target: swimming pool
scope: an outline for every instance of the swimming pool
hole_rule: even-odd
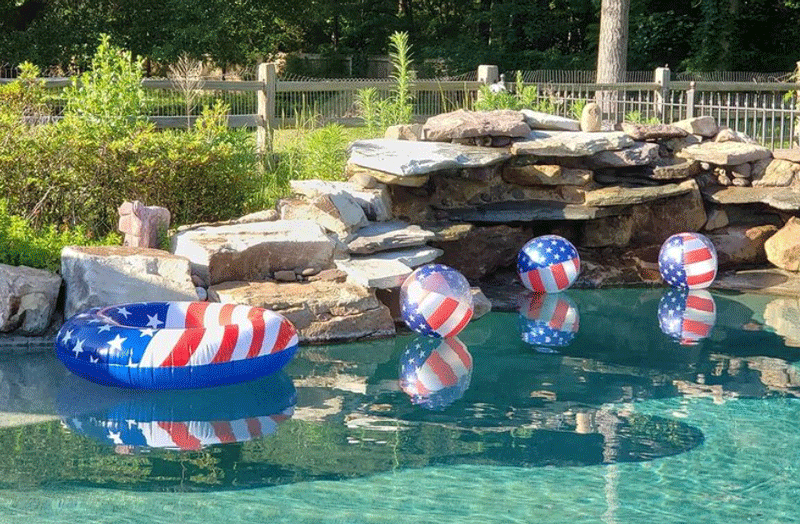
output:
[[[798,300],[745,294],[714,294],[706,336],[673,338],[667,313],[672,297],[665,289],[614,289],[599,291],[570,290],[559,303],[521,302],[522,313],[494,313],[470,325],[454,343],[431,342],[412,336],[354,344],[303,347],[285,373],[240,386],[179,393],[126,392],[97,386],[67,375],[53,359],[33,356],[0,361],[0,409],[53,419],[0,430],[0,522],[205,522],[652,522],[743,522],[791,522],[800,496],[800,395]],[[539,332],[557,325],[562,333]]]

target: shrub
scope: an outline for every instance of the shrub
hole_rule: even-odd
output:
[[[112,233],[101,239],[96,239],[89,237],[82,228],[58,230],[54,225],[39,229],[32,227],[29,221],[22,217],[9,214],[7,200],[0,199],[0,263],[11,265],[21,265],[53,271],[57,271],[60,267],[60,253],[64,246],[75,245],[119,244],[121,239],[118,234]]]

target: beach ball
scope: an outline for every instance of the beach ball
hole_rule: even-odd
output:
[[[659,255],[659,270],[664,281],[675,288],[701,289],[710,286],[716,276],[718,264],[717,253],[711,241],[703,235],[696,233],[678,233],[668,238],[662,245]]]
[[[519,321],[522,340],[526,343],[535,346],[538,352],[556,352],[551,348],[564,347],[570,344],[578,332],[580,323],[578,308],[570,297],[562,293],[552,294],[534,293],[520,300]]]
[[[429,264],[416,269],[404,282],[400,291],[400,304],[402,318],[409,328],[418,333],[429,337],[446,338],[457,335],[469,322],[473,314],[473,299],[469,283],[461,273],[450,267],[440,264]]]
[[[407,346],[400,359],[400,387],[410,398],[413,403],[429,409],[442,409],[462,397],[469,386],[473,367],[471,355],[464,344],[456,337],[444,339],[435,339],[423,337],[418,337]]]
[[[565,290],[573,284],[580,271],[580,260],[578,252],[572,243],[559,235],[544,235],[532,239],[523,246],[518,255],[517,268],[521,280],[524,286],[532,291],[540,293],[554,293]]]
[[[659,327],[663,333],[675,339],[682,345],[694,345],[709,335],[714,326],[716,319],[716,311],[715,302],[711,294],[705,290],[670,289],[662,297],[659,303],[658,312]]]

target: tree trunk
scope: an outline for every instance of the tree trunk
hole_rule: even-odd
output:
[[[630,0],[602,0],[597,67],[597,83],[611,83],[624,82],[626,70]],[[596,94],[597,101],[601,108],[603,113],[613,119],[618,121],[616,106],[616,92],[602,91]]]

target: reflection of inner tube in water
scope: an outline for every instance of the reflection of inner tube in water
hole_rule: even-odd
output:
[[[400,387],[411,399],[413,403],[429,409],[443,409],[462,397],[469,386],[472,372],[472,357],[467,348],[458,338],[436,339],[425,337],[417,337],[408,344],[400,359]]]
[[[178,389],[212,387],[260,378],[280,370],[294,355],[298,346],[297,332],[291,322],[278,313],[250,306],[203,302],[149,302],[90,309],[69,319],[60,329],[55,342],[56,354],[68,369],[79,376],[103,385],[147,389]]]
[[[545,293],[532,293],[523,297],[520,301],[520,315],[519,322],[522,340],[526,343],[535,346],[536,350],[543,353],[556,353],[555,348],[568,346],[574,339],[579,329],[580,319],[578,308],[572,299],[565,293],[549,294]]]
[[[79,433],[107,445],[188,450],[196,450],[212,445],[248,441],[273,433],[279,424],[292,416],[296,399],[296,392],[291,379],[283,371],[253,382],[191,391],[134,391],[107,387],[75,380],[65,385],[57,399],[63,424],[72,432]]]
[[[659,325],[662,332],[676,340],[682,345],[694,345],[709,336],[716,322],[716,305],[712,296],[708,291],[700,289],[668,289],[659,301],[658,314]]]

